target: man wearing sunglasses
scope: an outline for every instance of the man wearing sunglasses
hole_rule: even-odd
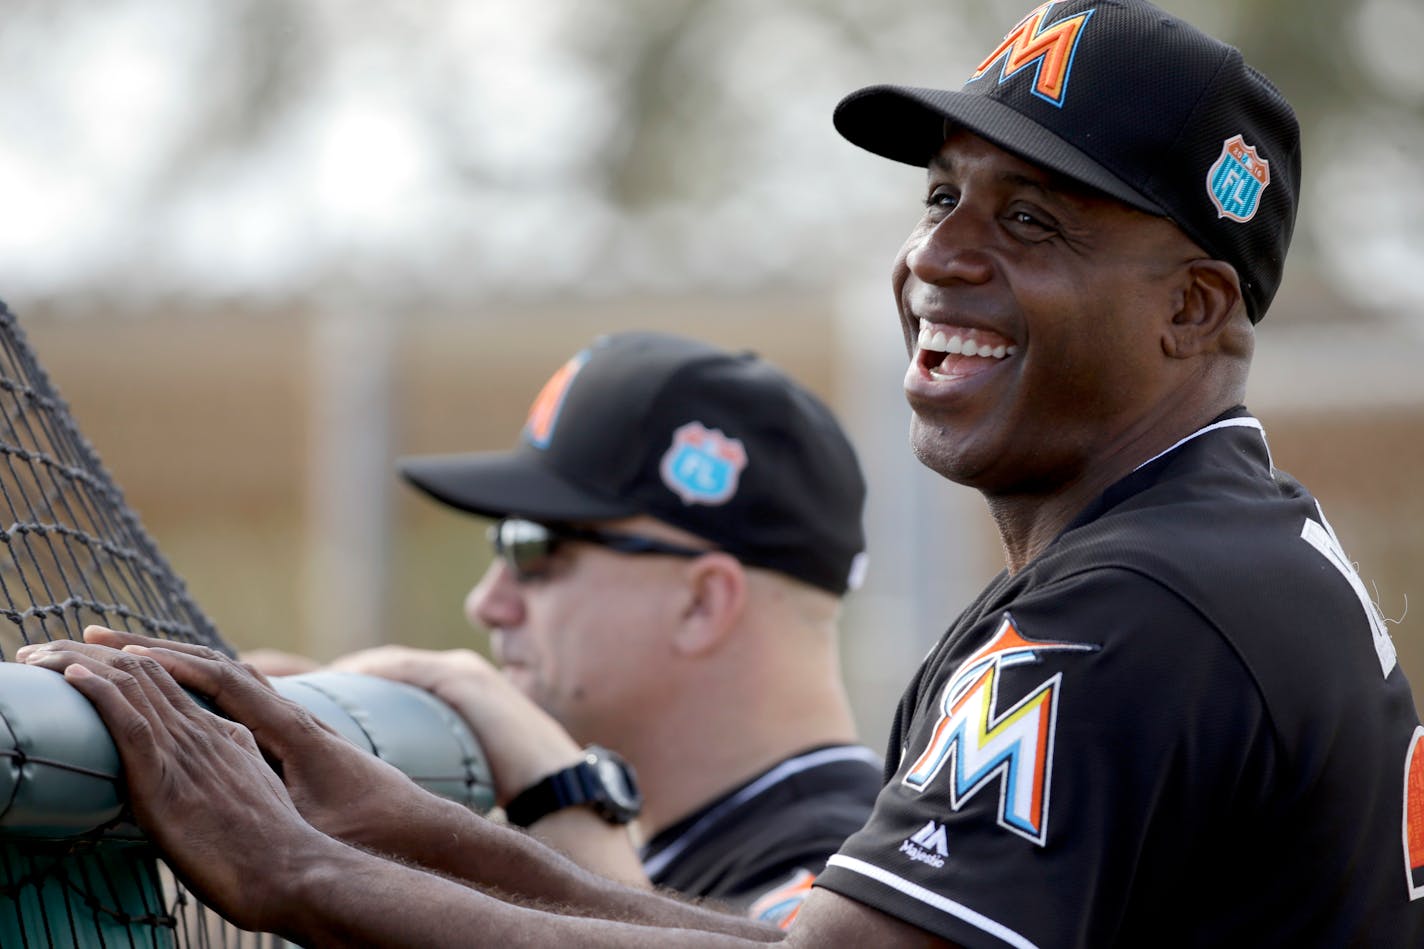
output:
[[[458,709],[480,736],[508,819],[603,875],[716,899],[761,918],[788,922],[827,858],[868,816],[880,784],[880,757],[857,743],[837,660],[837,622],[842,595],[857,582],[863,563],[863,482],[852,447],[826,407],[775,368],[749,354],[731,354],[683,337],[625,332],[602,338],[567,362],[540,391],[514,451],[406,459],[400,470],[415,487],[457,509],[497,519],[488,531],[493,561],[465,602],[469,621],[490,630],[499,672],[474,652],[383,647],[339,659],[337,668],[395,678],[428,689]],[[636,818],[643,845],[636,855],[625,826]]]

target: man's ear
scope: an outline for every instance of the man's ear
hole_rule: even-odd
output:
[[[734,556],[720,552],[710,552],[688,562],[683,571],[686,594],[678,631],[674,639],[674,647],[680,654],[690,656],[702,655],[715,651],[738,624],[746,605],[748,595],[746,570]]]
[[[1164,353],[1173,358],[1187,358],[1215,348],[1220,338],[1238,314],[1244,314],[1244,304],[1238,276],[1234,267],[1227,262],[1211,259],[1197,259],[1186,263],[1184,280],[1174,313],[1163,336]]]

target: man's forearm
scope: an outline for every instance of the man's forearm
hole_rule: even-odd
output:
[[[603,877],[630,885],[639,889],[651,889],[653,885],[648,879],[626,826],[610,824],[586,807],[570,807],[549,814],[529,826],[526,831],[531,838],[568,857],[581,867]]]
[[[683,927],[736,935],[762,942],[780,939],[780,931],[744,918],[691,904],[666,895],[624,885],[591,872],[525,834],[475,815],[462,806],[422,791],[399,825],[385,827],[378,835],[362,836],[361,845],[527,906],[547,907],[563,914],[619,920],[654,927]]]
[[[567,906],[545,901],[538,906],[518,905],[461,885],[455,881],[352,848],[328,838],[329,844],[305,851],[276,889],[288,895],[272,927],[279,935],[315,949],[356,945],[403,947],[465,947],[475,943],[515,947],[662,947],[674,943],[689,946],[736,946],[779,939],[781,932],[645,892],[628,889],[630,915],[616,913],[617,899],[599,913],[593,905]]]

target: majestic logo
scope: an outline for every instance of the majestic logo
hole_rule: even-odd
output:
[[[1252,219],[1259,208],[1261,195],[1270,182],[1269,162],[1259,157],[1256,148],[1245,144],[1243,137],[1238,134],[1224,141],[1220,155],[1208,171],[1206,180],[1208,193],[1218,212],[1218,218],[1227,218],[1243,223]]]
[[[1403,839],[1407,885],[1410,899],[1415,900],[1424,897],[1424,726],[1418,726],[1414,731],[1405,763]]]
[[[558,418],[572,381],[590,357],[590,352],[586,350],[575,355],[551,376],[539,393],[531,406],[523,432],[525,440],[536,448],[545,449],[550,444]]]
[[[660,472],[663,482],[686,504],[720,505],[731,499],[737,490],[740,475],[748,460],[742,441],[725,436],[720,430],[709,429],[700,422],[694,421],[683,425],[674,432],[672,442],[661,461]]]
[[[788,880],[761,895],[749,906],[748,915],[753,919],[771,923],[784,930],[789,929],[811,889],[816,876],[803,868],[798,868]]]
[[[926,747],[903,777],[901,783],[916,791],[923,791],[947,768],[952,809],[957,811],[977,793],[997,779],[1000,789],[998,824],[1042,847],[1046,839],[1056,716],[1062,673],[1056,673],[1007,710],[997,713],[999,687],[1004,667],[1039,662],[1042,653],[1050,651],[1096,651],[1099,647],[1089,644],[1028,640],[1019,633],[1008,613],[992,638],[966,659],[953,673],[942,692],[941,713]]]
[[[1045,21],[1058,0],[1049,0],[1026,15],[1004,38],[997,48],[986,57],[970,78],[970,82],[980,79],[998,62],[1002,60],[998,83],[1002,83],[1023,70],[1034,66],[1032,94],[1058,107],[1063,106],[1075,54],[1083,31],[1095,10],[1089,10],[1047,25]]]
[[[942,868],[948,855],[947,834],[944,825],[931,820],[915,834],[903,841],[899,850],[913,860],[925,863],[936,868]]]

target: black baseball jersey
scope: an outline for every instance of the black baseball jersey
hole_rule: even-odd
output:
[[[865,825],[882,784],[882,761],[876,753],[857,744],[816,748],[785,760],[652,838],[642,850],[643,868],[653,882],[690,896],[710,898],[747,911],[751,916],[784,925],[790,922],[828,859],[851,834]]]
[[[1424,733],[1384,624],[1314,498],[1273,466],[1259,423],[1240,409],[1225,415],[1111,487],[1036,559],[1016,575],[1001,574],[969,607],[927,657],[903,698],[892,731],[885,785],[866,829],[849,839],[816,883],[968,947],[1424,946]]]

